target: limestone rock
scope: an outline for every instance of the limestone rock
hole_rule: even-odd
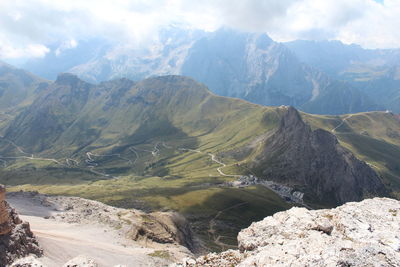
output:
[[[14,209],[11,208],[5,200],[5,187],[0,185],[0,256],[0,266],[6,266],[11,263],[16,259],[29,255],[29,254],[42,255],[42,251],[39,246],[37,241],[30,230],[29,223],[21,221]]]
[[[132,228],[130,234],[134,240],[139,240],[145,238],[160,243],[177,243],[186,247],[191,251],[195,250],[195,244],[194,237],[188,222],[183,216],[178,213],[174,212],[153,212],[153,213],[142,215],[142,220],[138,221]]]
[[[69,261],[62,266],[64,267],[98,267],[98,264],[92,259],[86,257],[82,255],[79,256],[74,258]]]
[[[9,267],[46,267],[43,263],[39,261],[37,257],[31,255],[17,260]]]
[[[358,203],[352,202],[331,210],[316,210],[310,211],[304,208],[293,208],[287,211],[277,213],[260,221],[241,231],[238,236],[239,251],[227,251],[220,254],[212,253],[197,259],[192,262],[186,261],[176,266],[300,266],[400,266],[400,201],[386,198],[373,198]]]

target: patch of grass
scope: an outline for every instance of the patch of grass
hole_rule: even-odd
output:
[[[170,260],[168,261],[172,260],[172,257],[168,251],[164,250],[155,250],[154,252],[147,254],[148,256],[161,258],[163,259]]]

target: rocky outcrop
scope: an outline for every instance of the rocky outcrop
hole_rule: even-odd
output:
[[[142,215],[142,219],[131,229],[130,234],[134,240],[148,239],[160,243],[177,243],[186,247],[192,251],[196,250],[193,234],[190,227],[188,222],[181,214],[174,212],[155,212],[147,215]]]
[[[41,255],[43,251],[39,248],[38,243],[30,229],[29,223],[21,221],[14,209],[11,208],[5,200],[5,190],[4,186],[0,185],[0,266],[6,266],[11,263],[16,259],[31,254]]]
[[[30,199],[31,202],[35,202],[39,205],[50,207],[58,212],[46,218],[73,224],[93,224],[97,223],[108,226],[119,231],[120,235],[127,237],[135,241],[142,241],[147,244],[152,242],[160,244],[181,245],[192,251],[196,250],[198,246],[188,222],[183,216],[175,212],[154,212],[148,213],[143,211],[132,209],[125,209],[113,207],[100,202],[77,197],[55,196],[49,196],[33,192],[11,192],[8,197]]]
[[[196,259],[187,259],[182,263],[174,266],[294,266],[400,266],[400,201],[386,198],[376,198],[362,201],[358,203],[352,202],[331,210],[316,210],[310,211],[304,208],[293,208],[287,211],[277,213],[260,221],[241,231],[238,236],[239,251],[227,251],[220,254],[213,253]]]
[[[5,235],[9,233],[12,230],[11,225],[12,227],[12,223],[8,209],[8,205],[6,201],[5,200],[5,187],[1,185],[0,186],[0,235]]]
[[[98,264],[93,260],[82,255],[72,259],[63,265],[63,267],[83,267],[98,267]]]
[[[278,129],[266,142],[262,153],[251,163],[251,167],[258,170],[260,177],[280,183],[300,188],[308,198],[316,201],[333,205],[353,201],[358,201],[369,195],[380,196],[385,194],[385,188],[380,178],[365,162],[359,160],[348,150],[340,145],[336,137],[331,133],[321,129],[312,130],[302,119],[298,111],[291,107],[281,107],[283,115]]]
[[[83,255],[80,255],[76,257],[63,264],[62,267],[96,267],[100,266],[96,263],[96,261]],[[49,266],[44,264],[35,256],[30,255],[26,257],[19,259],[12,263],[13,264],[9,267],[47,267]],[[122,266],[113,266],[116,267],[124,267]]]

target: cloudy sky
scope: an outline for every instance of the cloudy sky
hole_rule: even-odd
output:
[[[208,31],[212,31],[224,26],[246,31],[265,32],[278,41],[301,39],[319,40],[324,39],[338,39],[345,43],[356,43],[368,48],[400,48],[400,32],[398,28],[400,24],[400,0],[204,0],[200,1],[196,0],[0,0],[0,58],[14,58],[41,57],[50,51],[49,45],[56,43],[60,45],[54,53],[59,53],[66,49],[73,49],[80,41],[96,37],[126,43],[144,43],[152,38],[159,28],[172,23]]]

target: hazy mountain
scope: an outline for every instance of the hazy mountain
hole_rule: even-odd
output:
[[[47,85],[47,81],[32,74],[24,70],[16,68],[0,61],[0,110],[4,110],[6,109],[13,108],[20,105],[27,105],[34,95],[44,89]]]
[[[202,37],[205,33],[199,30],[185,30],[174,27],[169,27],[161,30],[157,36],[151,41],[143,45],[117,44],[107,49],[104,54],[99,54],[95,57],[87,61],[64,70],[76,74],[80,77],[90,82],[99,82],[117,78],[129,78],[135,80],[140,80],[147,77],[159,75],[174,74],[179,74],[188,52],[195,41]]]
[[[206,84],[214,92],[220,95],[238,97],[259,104],[276,106],[281,105],[291,105],[307,112],[323,114],[336,114],[358,112],[368,110],[374,110],[378,108],[366,95],[348,84],[335,81],[323,73],[300,62],[294,54],[283,45],[275,42],[264,34],[254,34],[240,33],[224,29],[211,34],[195,43],[190,51],[181,72]]]
[[[94,59],[105,56],[107,51],[113,47],[112,44],[104,40],[95,38],[93,39],[79,41],[79,43],[74,43],[75,46],[69,47],[64,43],[56,43],[49,45],[50,52],[46,54],[43,58],[37,58],[31,59],[19,65],[23,68],[39,76],[50,80],[54,80],[57,78],[58,74],[66,71],[78,65],[84,64]]]
[[[287,49],[285,45],[275,42],[265,34],[246,33],[227,29],[222,29],[211,33],[184,29],[177,27],[168,27],[160,31],[155,38],[144,45],[114,44],[108,46],[101,42],[88,42],[56,55],[52,53],[43,60],[36,60],[34,64],[27,64],[28,69],[40,74],[44,74],[48,77],[53,76],[55,71],[68,71],[89,82],[98,82],[123,77],[136,80],[159,75],[180,74],[192,77],[208,86],[212,92],[224,96],[236,97],[260,104],[277,106],[282,105],[292,105],[304,111],[321,114],[339,114],[383,109],[377,105],[363,92],[347,83],[336,81],[315,68],[301,62],[294,53]]]
[[[25,106],[30,105],[34,99],[36,95],[40,94],[48,85],[47,81],[21,69],[16,68],[0,61],[0,131],[4,130],[2,125],[6,125],[8,121],[15,117],[18,111]]]
[[[294,41],[284,44],[289,48],[298,56],[301,61],[306,63],[327,73],[336,79],[343,80],[365,93],[378,104],[388,109],[396,112],[400,112],[400,49],[364,49],[357,45],[346,45],[338,41]]]

